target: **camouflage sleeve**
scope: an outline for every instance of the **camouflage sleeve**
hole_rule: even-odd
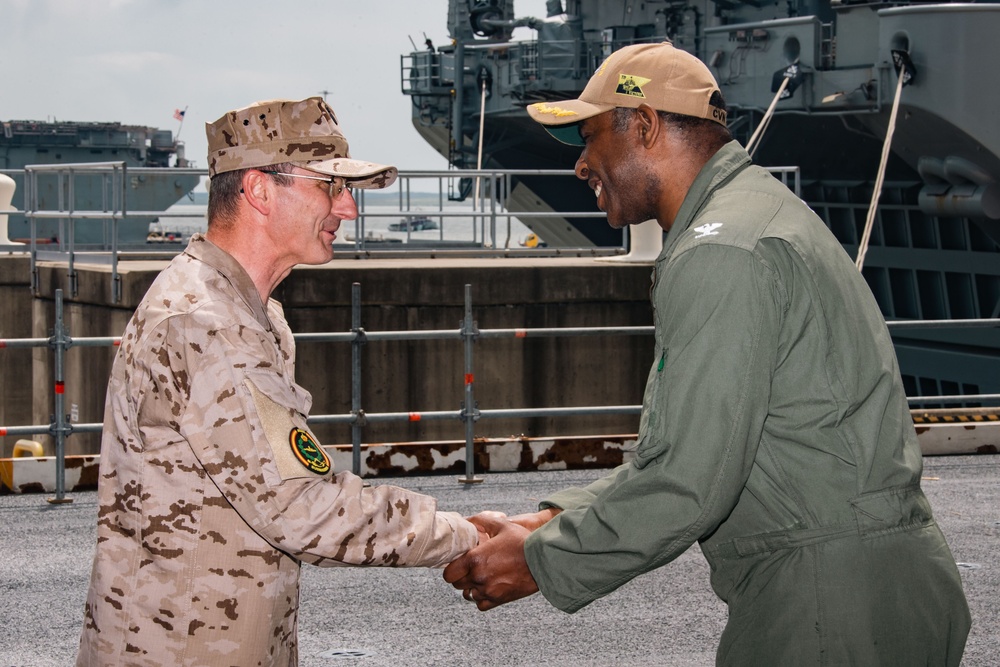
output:
[[[242,322],[219,328],[220,322],[233,321],[232,313],[205,307],[166,323],[162,348],[149,375],[153,382],[162,384],[167,394],[176,393],[174,412],[180,437],[185,439],[208,475],[242,519],[269,544],[303,561],[317,565],[438,566],[449,562],[477,544],[476,528],[455,513],[437,511],[435,498],[391,486],[364,487],[361,479],[347,472],[335,474],[326,455],[305,423],[311,397],[287,372],[272,333]]]

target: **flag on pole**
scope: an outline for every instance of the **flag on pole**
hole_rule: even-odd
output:
[[[179,121],[183,121],[186,112],[186,108],[185,110],[175,109],[173,116],[175,119]]]

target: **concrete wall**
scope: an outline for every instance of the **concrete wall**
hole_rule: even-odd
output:
[[[351,330],[351,283],[361,282],[362,326],[368,331],[458,329],[464,316],[464,284],[472,284],[473,316],[480,329],[586,326],[645,326],[653,322],[648,299],[650,266],[572,258],[550,259],[416,259],[372,260],[339,259],[325,266],[296,268],[273,295],[284,304],[286,317],[295,333]],[[478,340],[475,345],[474,367],[476,400],[480,409],[639,404],[651,358],[652,336],[603,336],[581,338]],[[367,413],[459,410],[464,399],[464,352],[460,340],[369,342],[363,349],[362,407]],[[53,325],[55,288],[64,288],[66,324],[72,337],[119,336],[133,310],[164,263],[126,262],[121,264],[123,302],[112,305],[110,267],[77,265],[79,293],[70,296],[65,265],[40,265],[40,298],[31,299],[25,288],[18,296],[20,312],[32,312],[33,327],[18,336],[47,336]],[[349,343],[299,343],[296,380],[313,394],[313,415],[351,412],[350,347]],[[115,349],[74,347],[66,354],[66,412],[75,407],[80,423],[103,422],[104,394]],[[476,437],[600,435],[636,432],[638,416],[622,416],[481,420],[476,424]],[[365,428],[364,443],[464,439],[464,425],[458,420],[374,424]],[[34,390],[29,413],[5,424],[47,423],[52,410],[52,354],[46,350],[7,350],[0,353],[30,356]],[[67,454],[98,453],[98,435],[74,434],[67,442]],[[319,425],[316,433],[324,444],[350,443],[349,426]],[[40,437],[48,453],[54,453],[48,437]]]
[[[0,338],[32,338],[32,301],[30,293],[30,262],[27,257],[19,255],[0,255]],[[32,418],[32,351],[28,349],[0,348],[0,427],[33,424]],[[0,437],[0,457],[10,456],[14,445],[22,436]]]

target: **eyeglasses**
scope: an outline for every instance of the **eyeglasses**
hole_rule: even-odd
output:
[[[324,182],[328,184],[328,193],[331,198],[335,199],[340,197],[344,191],[350,188],[346,181],[340,177],[331,177],[327,178],[301,174],[272,171],[263,171],[263,173],[320,181]]]

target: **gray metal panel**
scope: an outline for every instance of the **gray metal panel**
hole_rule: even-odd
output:
[[[880,10],[878,61],[891,64],[891,48],[906,48],[918,72],[912,84],[906,87],[901,100],[911,114],[923,111],[943,119],[982,146],[954,146],[958,138],[941,137],[931,133],[924,135],[921,142],[929,155],[940,157],[955,154],[969,157],[1000,180],[1000,126],[995,111],[1000,104],[995,65],[1000,54],[1000,4],[946,4]],[[891,83],[894,87],[897,79],[893,73]]]

